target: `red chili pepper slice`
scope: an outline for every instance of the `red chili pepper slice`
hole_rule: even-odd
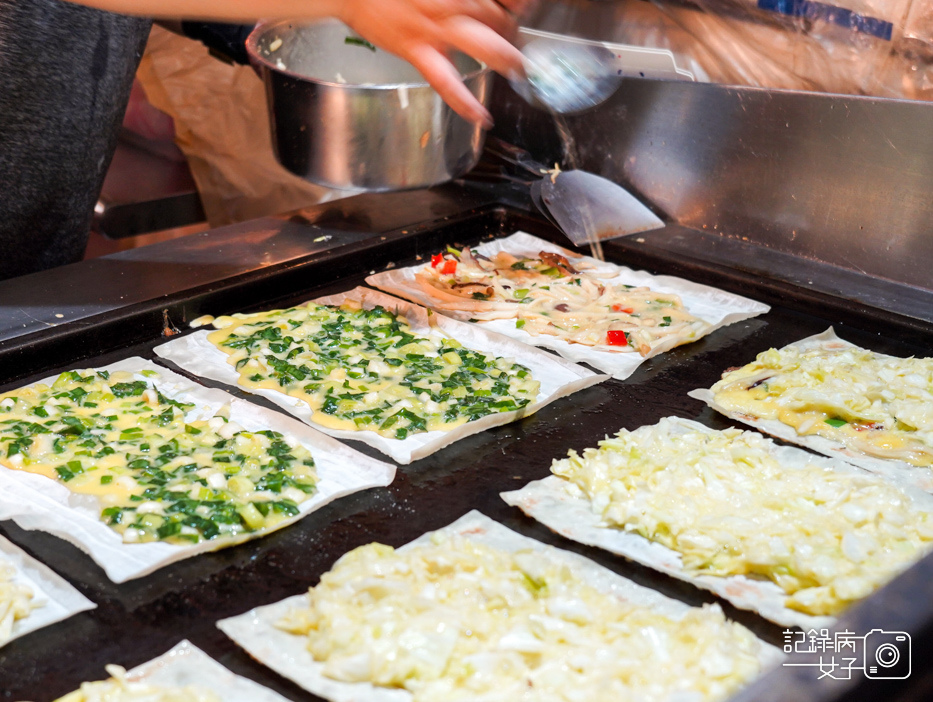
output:
[[[609,330],[607,333],[607,344],[609,345],[628,346],[628,340],[624,331],[618,330]]]
[[[453,260],[446,260],[441,270],[442,274],[450,275],[455,274],[457,267],[457,262]]]
[[[439,264],[443,262],[444,258],[443,259],[443,254],[434,254],[431,258],[431,265],[433,268],[437,268]]]
[[[612,304],[612,311],[617,312],[621,312],[629,314],[633,313],[635,309],[628,307],[624,307],[619,304]]]

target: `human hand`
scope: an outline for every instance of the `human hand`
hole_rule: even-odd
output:
[[[510,41],[517,29],[515,16],[523,13],[533,0],[395,0],[344,0],[339,18],[372,43],[397,55],[413,64],[449,105],[465,119],[492,127],[491,115],[462,82],[460,75],[448,57],[452,49],[457,49],[484,63],[497,72],[507,77],[523,74],[522,54]]]

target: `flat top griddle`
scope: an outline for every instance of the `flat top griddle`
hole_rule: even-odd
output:
[[[474,509],[523,534],[588,557],[634,581],[693,605],[719,601],[713,595],[608,553],[563,539],[505,504],[497,495],[548,475],[551,460],[592,445],[621,428],[633,429],[672,414],[693,419],[716,429],[735,425],[686,395],[689,390],[713,384],[725,368],[745,364],[759,352],[834,327],[845,340],[893,355],[930,355],[933,334],[854,306],[787,290],[763,280],[665,258],[636,243],[621,239],[605,247],[609,259],[661,273],[681,274],[774,304],[769,314],[721,329],[705,338],[647,361],[626,382],[611,380],[551,404],[531,417],[472,436],[399,470],[393,485],[346,497],[267,537],[170,565],[149,576],[120,585],[111,583],[89,557],[60,539],[41,532],[24,531],[11,522],[0,522],[0,532],[67,578],[99,607],[28,635],[0,648],[0,699],[49,701],[76,688],[82,680],[101,679],[107,662],[132,667],[163,653],[185,637],[232,670],[263,684],[296,701],[318,699],[254,661],[213,626],[217,620],[306,591],[346,551],[375,540],[397,547]],[[482,237],[508,235],[518,228],[566,244],[548,224],[510,206],[500,206],[404,235],[400,233],[352,255],[337,253],[274,270],[257,279],[236,278],[175,295],[151,305],[116,311],[16,341],[0,351],[0,392],[68,368],[102,365],[133,354],[153,359],[152,348],[163,341],[161,306],[175,319],[292,304],[359,285],[371,270],[407,265],[447,243],[476,244]],[[883,591],[852,611],[846,622],[868,626],[872,612],[902,612],[914,617],[914,679],[854,689],[829,684],[813,687],[804,675],[755,688],[754,699],[807,698],[921,699],[932,675],[923,663],[933,590],[923,572],[899,579],[901,592]],[[782,628],[721,601],[727,614],[776,646],[783,642]],[[374,456],[371,448],[353,441],[353,447]],[[249,396],[250,401],[275,409],[263,399]],[[884,625],[893,629],[901,622],[893,616]]]

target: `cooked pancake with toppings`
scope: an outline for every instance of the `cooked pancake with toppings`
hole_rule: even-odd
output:
[[[607,527],[631,531],[680,553],[684,570],[694,575],[762,577],[771,580],[787,593],[786,607],[814,615],[834,615],[868,595],[923,556],[933,543],[933,512],[921,507],[907,491],[877,476],[846,466],[840,471],[827,466],[826,459],[808,459],[789,465],[776,459],[774,442],[756,433],[731,429],[721,431],[689,429],[667,418],[655,425],[622,432],[579,454],[571,451],[568,458],[555,461],[551,472],[565,479],[570,494],[585,497]]]
[[[241,387],[273,389],[301,400],[313,409],[312,421],[333,429],[375,432],[387,438],[404,439],[413,434],[437,430],[446,431],[490,414],[520,410],[536,399],[540,384],[527,368],[511,359],[492,356],[462,346],[459,342],[438,333],[422,336],[415,333],[404,318],[382,308],[364,309],[350,301],[339,307],[311,303],[290,309],[218,318],[208,340],[229,356],[228,361],[237,370]]]
[[[469,312],[477,321],[515,318],[517,327],[533,335],[545,334],[609,351],[636,352],[647,357],[657,346],[666,349],[698,339],[709,326],[705,321],[689,314],[678,295],[653,291],[648,288],[608,283],[592,273],[577,269],[562,255],[543,251],[535,258],[515,256],[505,251],[489,258],[469,248],[460,251],[449,248],[445,253],[433,256],[430,264],[416,274],[416,279],[438,310]]]
[[[933,467],[933,358],[899,358],[868,351],[834,337],[810,340],[802,344],[764,351],[750,364],[727,372],[711,389],[716,404],[727,412],[760,420],[775,420],[793,428],[798,436],[817,435],[838,443],[853,451],[878,458],[899,460],[918,467]]]
[[[249,432],[223,416],[187,421],[186,415],[195,405],[174,400],[160,393],[158,372],[150,370],[138,373],[85,370],[62,373],[52,385],[38,384],[0,395],[0,466],[40,474],[63,484],[75,493],[95,497],[101,507],[100,517],[129,543],[162,540],[174,543],[191,543],[269,528],[298,513],[298,505],[315,493],[316,477],[313,459],[308,449],[272,430]]]
[[[378,543],[360,547],[342,557],[308,594],[306,607],[293,609],[276,626],[306,639],[313,659],[324,664],[323,674],[335,680],[408,690],[416,702],[519,700],[655,701],[724,699],[758,674],[760,642],[744,627],[726,620],[718,606],[691,608],[678,618],[649,605],[636,605],[587,583],[567,565],[532,550],[506,551],[462,537],[434,534],[433,543],[396,549]]]

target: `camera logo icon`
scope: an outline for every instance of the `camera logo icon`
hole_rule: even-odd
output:
[[[866,677],[873,679],[907,679],[911,673],[911,637],[905,632],[874,629],[864,636],[864,673]]]

